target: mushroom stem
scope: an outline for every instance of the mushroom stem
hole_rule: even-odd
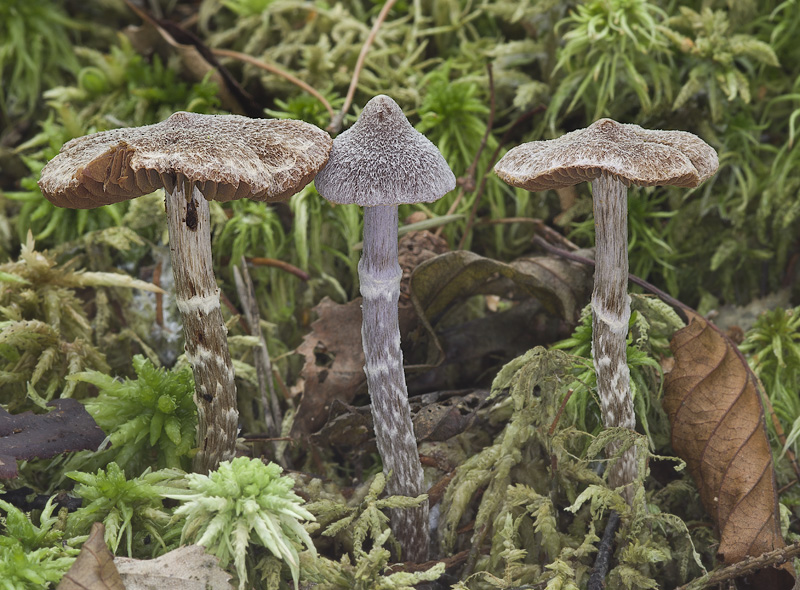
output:
[[[210,212],[208,202],[196,187],[192,188],[191,197],[185,197],[185,183],[178,181],[172,191],[165,189],[171,255],[175,284],[177,306],[182,318],[185,338],[185,352],[192,367],[196,387],[194,397],[198,412],[198,452],[194,460],[194,470],[203,473],[216,469],[220,462],[234,457],[238,418],[233,366],[227,346],[226,331],[220,308],[220,293],[213,273],[210,237]]]
[[[423,475],[413,428],[403,367],[398,316],[398,303],[402,273],[398,260],[398,206],[368,206],[364,210],[364,238],[362,255],[358,267],[362,305],[362,338],[365,357],[365,369],[378,448],[387,478],[387,490],[389,494],[415,497],[424,493]],[[429,543],[428,507],[426,502],[416,508],[392,511],[391,518],[393,531],[403,550],[402,558],[407,561],[423,562],[427,560]]]
[[[610,427],[636,428],[626,351],[626,341],[630,316],[630,298],[627,293],[628,262],[627,241],[627,187],[621,180],[604,173],[593,181],[596,244],[594,288],[591,302],[593,322],[592,355],[597,378],[597,385],[604,425]],[[629,448],[611,468],[609,474],[609,483],[612,487],[627,486],[622,494],[631,503],[633,492],[630,485],[636,477],[637,467],[635,448]],[[620,444],[611,443],[607,453],[612,456]]]

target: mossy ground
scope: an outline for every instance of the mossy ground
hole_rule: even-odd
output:
[[[437,145],[459,179],[458,188],[435,204],[403,207],[400,216],[435,224],[451,249],[465,249],[503,263],[535,254],[532,238],[546,226],[586,248],[593,240],[589,187],[532,194],[507,187],[490,170],[504,151],[524,141],[553,138],[605,116],[650,128],[692,131],[719,151],[720,171],[698,189],[640,188],[630,196],[630,270],[705,314],[754,304],[777,292],[783,308],[797,306],[800,215],[800,43],[800,11],[795,1],[542,0],[397,0],[390,10],[365,58],[345,127],[374,94],[387,93],[399,103],[413,125]],[[147,380],[176,382],[186,369],[173,300],[132,290],[136,280],[157,281],[169,292],[166,229],[160,194],[85,212],[55,208],[44,199],[35,184],[42,167],[68,139],[96,131],[155,123],[177,110],[299,118],[326,128],[332,120],[327,106],[285,78],[231,57],[218,57],[237,85],[213,75],[209,60],[169,41],[121,1],[4,0],[0,13],[0,404],[15,413],[67,394],[87,401],[141,377],[148,357]],[[430,481],[438,484],[439,557],[454,559],[437,583],[444,588],[585,587],[608,510],[621,511],[622,526],[608,584],[616,588],[677,587],[714,565],[715,533],[690,479],[677,470],[659,397],[670,337],[680,322],[666,309],[641,299],[629,346],[640,436],[603,432],[594,396],[586,328],[570,318],[543,343],[549,345],[576,330],[561,352],[539,348],[518,357],[488,355],[468,387],[493,392],[458,435],[422,445]],[[308,275],[307,281],[276,266],[250,266],[287,435],[303,389],[301,356],[292,353],[311,329],[313,307],[326,296],[343,305],[356,297],[361,215],[357,207],[329,205],[311,185],[284,204],[212,203],[215,268],[222,292],[233,302],[226,310],[245,436],[263,433],[261,399],[254,356],[259,344],[242,325],[232,269],[242,257],[280,259]],[[157,16],[193,32],[207,48],[239,51],[290,73],[316,89],[335,112],[343,106],[361,49],[383,4],[365,0],[161,0],[145,4]],[[300,578],[331,588],[406,588],[426,577],[386,570],[392,546],[379,510],[405,501],[378,499],[380,462],[368,445],[346,451],[299,440],[248,444],[246,451],[293,466],[297,492],[309,501],[320,525],[313,536],[321,561],[301,552]],[[745,337],[743,349],[771,399],[789,451],[797,450],[800,427],[800,348],[796,310],[767,314]],[[74,550],[51,551],[70,527],[49,513],[32,513],[35,530],[7,516],[0,566],[41,572],[31,587],[55,580]],[[118,440],[172,451],[151,465],[131,460],[126,477],[140,477],[147,467],[176,467],[186,460],[184,415],[177,426],[161,416],[161,430],[141,420]],[[611,436],[643,449],[637,500],[629,508],[604,483],[602,449]],[[491,320],[519,305],[519,290],[506,289],[500,297],[475,296],[431,319],[443,343],[469,321]],[[23,464],[20,478],[3,484],[47,495],[69,487],[64,471],[78,468],[74,457]],[[790,458],[770,423],[787,541],[796,538],[799,494]],[[254,549],[246,567],[266,588],[290,587],[289,570],[263,549]],[[166,541],[139,554],[162,554],[178,538],[161,517],[146,521]],[[418,329],[406,354],[423,362],[435,347]],[[13,525],[35,539],[24,546],[9,540]],[[149,534],[133,520],[126,534],[135,541]],[[88,459],[93,469],[106,468],[112,454]],[[541,311],[535,325],[561,321]],[[168,29],[180,45],[190,43],[179,31]],[[148,496],[151,511],[164,508]]]

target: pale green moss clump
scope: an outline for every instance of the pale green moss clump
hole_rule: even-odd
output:
[[[302,504],[303,500],[292,491],[295,482],[289,477],[281,477],[282,468],[274,463],[265,464],[259,459],[238,458],[220,463],[219,468],[208,475],[188,474],[185,479],[190,490],[165,494],[165,497],[181,500],[185,503],[175,510],[175,515],[187,517],[182,532],[182,543],[188,540],[209,548],[211,553],[218,557],[223,567],[233,560],[239,580],[239,589],[243,590],[248,582],[245,559],[250,541],[262,545],[289,566],[295,587],[298,587],[299,565],[297,545],[304,544],[312,555],[316,554],[312,540],[299,521],[316,519]]]

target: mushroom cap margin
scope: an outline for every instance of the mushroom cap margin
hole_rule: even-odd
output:
[[[563,188],[594,179],[605,173],[616,177],[627,185],[651,186],[670,185],[682,187],[695,187],[714,174],[718,167],[718,158],[715,150],[695,135],[682,131],[647,130],[635,124],[621,124],[609,119],[600,119],[587,128],[568,133],[556,139],[530,142],[511,149],[495,166],[495,171],[500,178],[510,185],[532,191]]]
[[[327,160],[333,142],[327,133],[308,123],[291,120],[253,119],[236,115],[207,115],[179,112],[159,123],[142,127],[114,129],[77,138],[65,143],[58,155],[43,168],[39,185],[45,197],[56,206],[80,209],[93,208],[138,197],[163,187],[171,191],[177,183],[185,183],[187,189],[196,185],[208,200],[226,201],[241,198],[265,201],[280,201],[297,192],[310,182]]]

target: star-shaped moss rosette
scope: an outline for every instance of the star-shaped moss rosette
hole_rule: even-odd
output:
[[[248,579],[245,561],[248,547],[251,542],[262,545],[289,566],[296,590],[298,588],[299,560],[296,544],[304,544],[314,556],[316,551],[311,538],[302,525],[301,520],[315,520],[314,516],[300,504],[304,501],[292,491],[294,484],[292,478],[281,476],[282,468],[274,463],[265,464],[261,460],[239,457],[229,461],[222,462],[217,470],[205,475],[193,473],[185,477],[189,489],[165,494],[168,498],[180,500],[185,503],[173,513],[186,518],[182,533],[182,542],[193,542],[208,548],[209,552],[220,559],[220,564],[224,567],[233,560],[239,580],[239,589],[244,590]]]

